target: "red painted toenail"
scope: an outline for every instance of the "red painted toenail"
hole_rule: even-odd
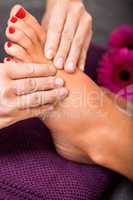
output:
[[[11,60],[11,58],[9,57],[5,59],[7,60],[5,61],[10,62]]]
[[[16,14],[15,16],[21,19],[25,18],[26,14],[25,10],[22,8],[20,8]]]
[[[9,27],[9,33],[11,34],[15,33],[15,28],[13,27]]]
[[[7,47],[10,48],[13,44],[11,42],[7,42]]]
[[[10,21],[13,23],[16,23],[17,21],[17,17],[12,17]]]

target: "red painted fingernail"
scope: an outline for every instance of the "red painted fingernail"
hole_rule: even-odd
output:
[[[15,28],[13,27],[9,27],[9,33],[11,34],[15,33]]]
[[[7,42],[7,47],[10,48],[13,44],[11,42]]]
[[[15,16],[19,18],[20,19],[21,19],[25,18],[26,14],[25,10],[22,8],[20,8],[16,14]]]
[[[17,21],[17,17],[12,17],[10,21],[13,23],[16,23]]]
[[[9,57],[5,59],[7,60],[5,61],[10,62],[11,60],[11,58]]]

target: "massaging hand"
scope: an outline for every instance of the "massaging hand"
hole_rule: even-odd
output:
[[[63,86],[62,82],[60,78],[58,79],[54,76],[56,72],[55,68],[51,65],[24,64],[0,64],[0,128],[3,128],[22,120],[29,118],[39,116],[44,110],[44,114],[49,114],[47,113],[54,109],[53,104],[65,98],[67,94],[67,90],[61,86]]]
[[[67,72],[74,72],[77,65],[81,70],[84,70],[85,63],[87,51],[92,37],[92,18],[86,10],[82,1],[80,0],[48,0],[47,8],[46,13],[43,19],[42,24],[46,32],[45,53],[46,58],[51,59],[55,58],[54,59],[54,63],[57,68],[60,69],[64,67]]]

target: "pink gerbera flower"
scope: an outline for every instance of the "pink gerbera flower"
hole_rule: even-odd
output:
[[[133,83],[133,51],[130,51],[126,48],[121,48],[123,49],[119,49],[110,51],[104,55],[100,63],[98,71],[98,81],[100,85],[109,89],[113,92],[116,93],[128,86],[131,86]]]
[[[133,26],[129,25],[123,25],[119,27],[112,32],[110,38],[109,43],[109,47],[114,48],[127,48],[131,50],[133,50]]]

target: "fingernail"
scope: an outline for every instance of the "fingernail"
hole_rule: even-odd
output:
[[[68,72],[74,72],[74,63],[72,61],[70,62],[65,66],[67,67],[65,67]]]
[[[84,71],[85,66],[86,65],[82,64],[80,66],[81,71]]]
[[[10,48],[13,44],[11,42],[7,42],[7,47]]]
[[[64,80],[61,78],[59,77],[55,79],[55,86],[59,87],[57,86],[63,86],[64,84]]]
[[[13,27],[9,27],[9,33],[11,34],[15,33],[15,28]]]
[[[63,89],[60,89],[59,96],[62,98],[60,99],[64,99],[68,94],[68,90],[65,88],[61,88]]]
[[[52,59],[54,55],[54,53],[52,49],[50,49],[46,51],[46,56],[48,59]]]
[[[10,21],[10,22],[15,23],[16,23],[18,19],[16,18],[18,17],[12,17]]]
[[[53,111],[55,109],[54,106],[50,106],[48,109],[48,111]]]
[[[20,19],[22,19],[26,17],[26,13],[24,9],[22,8],[20,8],[16,14],[15,16],[19,18]]]
[[[64,61],[62,57],[59,57],[55,59],[54,63],[57,68],[61,69],[63,67]]]

